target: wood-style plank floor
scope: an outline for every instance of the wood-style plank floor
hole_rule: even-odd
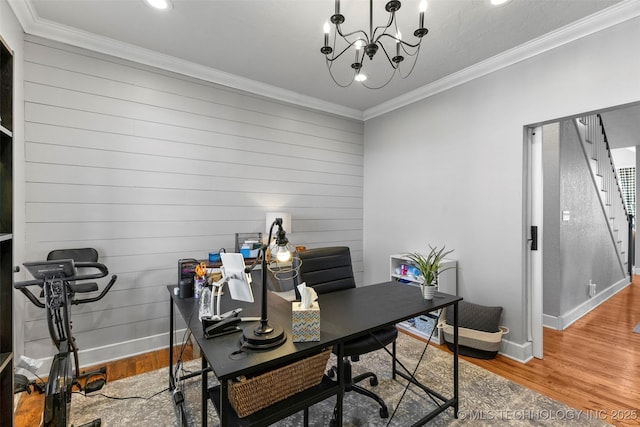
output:
[[[635,334],[631,331],[640,321],[640,276],[634,276],[632,284],[572,325],[565,331],[544,330],[544,358],[532,360],[524,364],[500,355],[491,360],[465,359],[488,370],[568,405],[619,427],[640,426],[640,334]],[[108,381],[114,380],[160,368],[168,365],[168,351],[164,350],[113,362],[107,365]],[[15,427],[38,427],[44,399],[35,393],[21,397],[14,418]],[[192,355],[189,348],[186,358],[190,359]],[[535,410],[535,408],[520,408],[524,410]]]
[[[147,353],[120,360],[114,361],[106,364],[107,376],[107,382],[109,382],[169,366],[169,348]],[[35,391],[30,394],[22,393],[14,414],[14,427],[35,427],[39,426],[41,419],[41,415],[44,408],[44,396]],[[184,349],[183,358],[184,361],[190,360],[194,357],[191,344],[188,342]],[[180,347],[174,347],[174,361],[179,355],[180,351]],[[91,371],[97,367],[87,367],[83,371]]]
[[[640,334],[632,332],[636,324],[640,323],[640,276],[633,276],[633,283],[563,331],[558,331],[545,328],[543,337],[544,349],[544,359],[535,359],[523,364],[500,355],[492,360],[465,359],[488,370],[568,405],[618,426],[640,426]]]

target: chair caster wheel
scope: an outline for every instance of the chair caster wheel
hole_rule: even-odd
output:
[[[370,381],[370,385],[374,387],[378,385],[378,381],[377,377],[371,377],[369,383]]]
[[[384,408],[380,408],[380,417],[384,419],[389,418],[389,413],[387,408],[385,406]]]
[[[337,427],[337,422],[336,420],[332,418],[330,421],[329,426],[330,427]]]
[[[333,369],[329,369],[331,370],[328,370],[326,374],[327,376],[328,377],[332,379],[335,377],[335,373]]]

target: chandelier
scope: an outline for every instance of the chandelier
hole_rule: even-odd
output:
[[[333,36],[330,37],[331,27],[328,20],[324,25],[324,44],[320,50],[325,56],[328,70],[335,83],[342,87],[348,87],[355,81],[361,82],[364,86],[370,89],[379,89],[387,85],[396,73],[404,79],[410,75],[416,64],[422,38],[428,33],[428,29],[424,27],[424,15],[427,7],[426,0],[421,0],[419,8],[419,26],[413,33],[416,39],[412,44],[403,39],[397,23],[396,12],[401,8],[401,2],[397,0],[391,0],[386,3],[385,9],[389,14],[387,24],[373,27],[373,0],[369,1],[369,31],[358,30],[347,33],[343,32],[342,25],[345,21],[345,16],[340,13],[340,0],[335,0],[335,14],[330,17],[330,21],[333,26]],[[368,78],[366,64],[374,59],[376,55],[385,57],[390,68],[385,78],[378,78],[378,83],[372,84],[364,83]],[[334,75],[333,66],[350,62],[348,58],[352,58],[349,81],[342,81]],[[404,63],[405,55],[412,58],[411,65]]]

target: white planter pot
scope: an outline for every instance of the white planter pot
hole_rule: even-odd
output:
[[[423,284],[422,289],[422,295],[424,300],[433,300],[435,293],[437,289],[437,286],[424,286]]]

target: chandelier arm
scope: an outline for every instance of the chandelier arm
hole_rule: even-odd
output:
[[[381,47],[389,63],[389,64],[394,70],[398,69],[398,65],[393,62],[386,49],[382,43],[378,43]]]
[[[386,33],[386,30],[390,28],[393,24],[395,20],[395,12],[391,12],[393,13],[390,13],[390,17],[388,22],[386,26],[382,25],[376,27],[374,31],[373,29],[371,34],[372,40],[376,40],[373,42],[377,42],[378,39],[384,35],[386,35],[390,36],[392,35]],[[382,34],[378,35],[380,36],[375,37],[375,34],[379,31],[377,30],[382,30]],[[396,31],[397,29],[397,23],[396,25]]]
[[[354,77],[351,78],[351,81],[347,84],[343,84],[337,81],[331,70],[331,64],[327,59],[327,66],[330,76],[336,85],[340,86],[338,87],[346,88],[352,85],[355,80],[355,75],[354,73]]]
[[[413,44],[409,43],[392,35],[387,33],[382,33],[384,34],[379,35],[375,42],[381,44],[379,45],[383,45],[380,39],[385,36],[390,38],[397,42],[400,42],[403,47],[405,46],[413,48],[419,47],[421,44],[421,40],[417,42],[419,43]],[[410,53],[405,50],[406,53],[412,56]]]
[[[349,46],[348,46],[337,55],[334,55],[334,56],[330,58],[327,56],[326,57],[327,61],[332,62],[336,60],[346,52],[352,45],[351,43]]]
[[[340,28],[340,25],[337,24],[335,25],[337,33],[338,34],[349,43],[353,45],[353,42],[350,42],[347,38],[356,34],[361,33],[364,37],[368,44],[370,41],[370,39],[366,32],[362,30],[358,30],[345,34],[343,34]]]

